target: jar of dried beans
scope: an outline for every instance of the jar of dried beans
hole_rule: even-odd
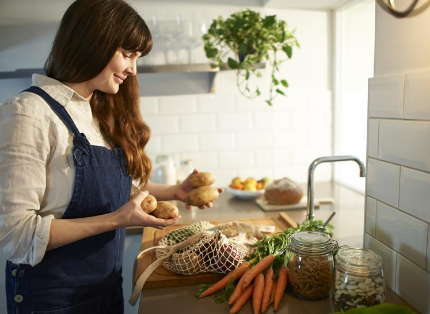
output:
[[[289,271],[289,281],[294,294],[302,298],[309,300],[317,300],[327,298],[330,294],[332,286],[334,266],[333,253],[337,248],[337,242],[333,240],[325,233],[313,231],[303,231],[292,234],[288,247],[290,254],[288,265]]]
[[[337,253],[335,261],[335,282],[333,290],[333,303],[335,310],[343,312],[349,309],[357,307],[365,307],[375,305],[384,302],[385,298],[385,286],[383,272],[382,260],[380,256],[371,250],[360,248],[342,247]]]

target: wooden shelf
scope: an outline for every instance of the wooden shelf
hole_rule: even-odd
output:
[[[190,65],[158,65],[154,66],[146,65],[138,65],[137,70],[138,74],[147,73],[194,73],[203,72],[214,73],[219,71],[219,68],[213,68],[208,64],[192,64]],[[18,69],[14,71],[8,71],[0,72],[0,79],[10,79],[31,78],[33,73],[46,74],[42,68],[30,68],[28,69]]]
[[[204,64],[162,65],[137,65],[137,74],[152,74],[151,78],[147,78],[140,77],[139,80],[146,80],[139,92],[143,96],[152,96],[186,94],[213,93],[215,89],[214,83],[216,74],[221,71],[227,71],[231,70],[226,66],[212,68],[208,62]],[[5,79],[30,79],[34,73],[41,74],[46,74],[42,68],[28,68],[26,69],[18,69],[14,71],[0,71],[0,80]],[[172,90],[159,87],[166,82],[175,82],[176,89]],[[258,69],[265,69],[265,63],[260,63],[255,66]],[[202,82],[207,82],[207,85],[203,87]],[[187,75],[189,77],[184,79],[183,75]],[[190,83],[185,83],[188,79]]]

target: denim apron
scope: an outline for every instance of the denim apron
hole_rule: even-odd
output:
[[[8,313],[21,314],[36,314],[47,313],[52,314],[123,313],[122,268],[125,234],[126,229],[122,228],[89,237],[55,249],[47,251],[42,261],[35,266],[6,262],[6,289]],[[72,152],[75,169],[75,181],[71,200],[62,218],[67,219],[82,218],[112,213],[128,201],[131,188],[131,178],[128,174],[124,151],[120,148],[110,150],[104,147],[90,145],[84,134],[80,133],[65,108],[38,87],[33,86],[24,91],[35,93],[44,99],[74,135]]]

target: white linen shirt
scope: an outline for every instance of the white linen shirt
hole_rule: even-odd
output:
[[[0,105],[0,253],[12,262],[36,265],[42,260],[48,244],[51,220],[61,218],[66,210],[71,199],[75,176],[75,170],[71,153],[73,145],[73,135],[45,101],[34,93],[24,92]],[[79,131],[85,134],[92,145],[109,147],[94,120],[89,102],[70,88],[58,81],[42,75],[33,74],[33,85],[41,88],[64,107],[75,123]]]

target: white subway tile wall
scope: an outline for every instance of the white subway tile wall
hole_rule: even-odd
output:
[[[396,292],[408,301],[421,313],[430,313],[430,298],[429,300],[430,292],[430,274],[407,259],[398,254],[397,257],[396,280]]]
[[[367,149],[368,171],[366,194],[365,245],[381,254],[384,260],[388,286],[395,287],[395,291],[420,312],[430,314],[430,205],[430,93],[428,87],[430,83],[430,69],[420,71],[373,77],[369,81],[368,151]],[[373,220],[373,210],[377,220]]]
[[[424,171],[430,171],[430,160],[429,156],[430,152],[430,122],[398,120],[391,120],[381,119],[379,127],[379,137],[378,158],[382,160],[406,166]]]
[[[406,73],[405,79],[404,114],[404,119],[426,120],[430,120],[430,105],[429,101],[430,97],[430,70],[424,70],[426,71],[421,71]]]
[[[369,78],[369,104],[368,113],[370,117],[393,118],[402,119],[403,114],[404,74],[399,74],[397,75],[391,75]]]
[[[219,112],[223,113],[230,112],[235,112],[234,102],[234,98],[228,93],[224,94],[209,94],[197,95],[198,113],[208,113]]]
[[[404,213],[395,208],[377,201],[376,226],[376,238],[386,245],[407,258],[422,268],[426,268],[427,233],[428,231],[428,223],[422,221]]]
[[[429,227],[428,235],[428,239],[427,254],[427,272],[430,273],[430,229]]]
[[[369,119],[368,126],[368,136],[367,149],[367,153],[369,157],[377,158],[378,157],[378,153],[379,129],[379,119]]]
[[[374,237],[375,235],[376,215],[376,200],[370,197],[366,197],[365,210],[365,232],[369,234]]]
[[[385,162],[375,159],[369,158],[367,168],[367,176],[366,180],[367,188],[367,195],[382,201],[392,206],[397,207],[398,205],[399,190],[400,172],[400,166]]]
[[[196,168],[202,171],[210,171],[214,173],[220,186],[227,186],[236,175],[244,176],[280,178],[286,176],[302,183],[306,182],[308,166],[316,158],[332,154],[332,125],[331,92],[326,90],[312,91],[290,89],[288,95],[284,100],[280,98],[275,101],[272,107],[267,105],[261,97],[250,100],[236,92],[226,92],[211,94],[153,97],[141,97],[140,104],[143,117],[151,128],[152,136],[147,147],[148,155],[154,160],[157,154],[172,154],[177,162],[184,159],[192,159]],[[331,167],[325,170],[319,169],[316,181],[331,181]]]
[[[365,232],[364,239],[364,247],[372,250],[376,253],[380,255],[382,259],[384,275],[385,281],[387,286],[394,290],[396,289],[396,271],[397,257],[397,253],[373,237],[366,233]]]
[[[400,189],[399,209],[421,220],[429,222],[430,220],[430,173],[423,172],[403,167],[401,168]]]

